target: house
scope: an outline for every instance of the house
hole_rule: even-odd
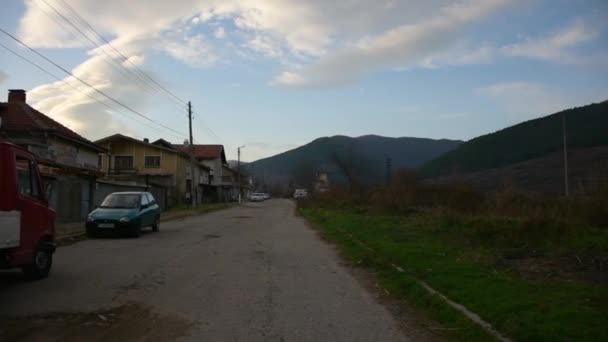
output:
[[[327,172],[318,172],[314,183],[314,191],[322,193],[322,192],[326,192],[330,189],[329,176]]]
[[[194,177],[192,177],[189,154],[174,148],[171,144],[161,138],[153,143],[146,139],[140,140],[120,134],[116,134],[99,140],[95,142],[105,148],[107,152],[100,154],[100,160],[101,170],[106,174],[106,178],[113,181],[136,185],[146,185],[164,209],[180,203],[186,204],[191,202],[191,189],[194,180],[194,191],[197,204],[201,203],[207,194],[205,189],[209,187],[210,177],[210,168],[196,160],[194,166]]]
[[[98,160],[98,154],[105,151],[102,147],[86,139],[70,129],[28,105],[26,101],[26,92],[22,90],[9,90],[7,103],[0,102],[0,139],[5,140],[24,147],[35,154],[41,166],[41,172],[46,184],[50,184],[53,190],[50,199],[50,205],[57,211],[57,222],[71,222],[83,220],[93,208],[93,202],[96,178],[101,176]]]
[[[222,198],[227,201],[238,201],[238,190],[239,192],[238,183],[238,173],[226,165],[222,166],[222,174],[221,181],[219,184],[219,188],[222,193]]]
[[[210,168],[210,183],[213,187],[216,198],[221,201],[228,201],[235,200],[234,191],[236,185],[235,180],[234,171],[229,168],[225,154],[224,145],[211,145],[195,144],[193,147],[193,154],[196,159],[205,165]],[[187,153],[189,150],[189,144],[182,144],[180,145],[172,145],[177,149]]]

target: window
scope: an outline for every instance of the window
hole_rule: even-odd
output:
[[[98,156],[98,162],[97,167],[100,168],[102,167],[102,160],[103,156],[104,155],[100,154]]]
[[[99,208],[138,208],[140,201],[140,196],[136,194],[126,194],[114,193],[107,196],[101,204]]]
[[[120,170],[128,170],[133,169],[133,157],[131,156],[115,156],[115,163],[114,168]]]
[[[24,158],[20,157],[16,157],[17,179],[20,194],[33,197],[40,198],[40,187],[36,165],[34,161]]]
[[[160,156],[145,156],[145,167],[148,168],[160,168]]]
[[[154,204],[155,203],[155,199],[152,194],[148,193],[145,195],[147,196],[150,203],[150,204]]]
[[[141,204],[142,206],[150,204],[149,203],[149,202],[148,198],[144,193],[141,197]]]

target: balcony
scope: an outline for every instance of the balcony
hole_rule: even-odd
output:
[[[133,175],[138,173],[138,169],[136,168],[113,168],[115,169],[110,169],[109,172],[110,175]]]

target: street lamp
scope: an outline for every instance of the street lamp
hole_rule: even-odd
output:
[[[238,159],[237,163],[238,175],[238,186],[239,188],[238,201],[240,205],[242,202],[242,189],[241,176],[240,161],[241,149],[245,147],[245,145],[244,145],[237,148]]]

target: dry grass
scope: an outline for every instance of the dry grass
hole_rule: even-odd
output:
[[[434,185],[421,183],[413,173],[403,172],[396,176],[391,186],[350,192],[339,188],[326,193],[316,195],[307,202],[314,202],[316,206],[326,206],[336,208],[356,208],[360,211],[370,211],[393,215],[406,215],[420,211],[440,213],[444,215],[477,215],[526,220],[532,225],[591,225],[597,227],[608,228],[608,189],[597,189],[594,193],[578,194],[568,197],[520,192],[510,188],[490,193],[482,193],[468,186],[459,184],[445,185]],[[303,202],[303,207],[308,204]]]

